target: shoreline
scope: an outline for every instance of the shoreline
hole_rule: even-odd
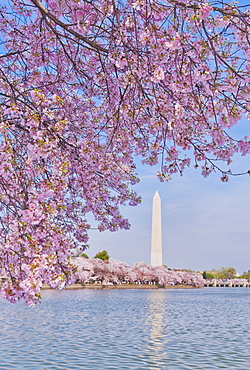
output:
[[[108,289],[157,289],[198,289],[202,288],[201,286],[179,285],[171,285],[161,286],[146,284],[139,284],[141,285],[133,284],[123,284],[113,285],[93,284],[73,284],[68,286],[63,290],[69,290],[90,289],[95,289],[99,290]],[[44,283],[41,289],[43,290],[48,289],[55,289],[45,284]]]

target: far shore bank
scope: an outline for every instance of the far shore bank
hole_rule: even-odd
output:
[[[198,289],[203,287],[192,286],[188,285],[170,285],[160,286],[148,284],[120,284],[114,285],[94,284],[73,284],[68,286],[64,289],[68,290],[89,289],[141,289]],[[45,284],[43,284],[42,289],[54,289],[49,286]]]

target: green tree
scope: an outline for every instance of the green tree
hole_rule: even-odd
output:
[[[243,274],[239,277],[241,278],[248,279],[248,282],[250,282],[250,273],[248,272],[243,272]]]
[[[82,253],[80,256],[80,257],[89,258],[89,257],[86,253]]]
[[[96,258],[104,260],[109,260],[110,256],[109,256],[107,251],[105,250],[104,250],[100,252],[95,255],[94,258]]]
[[[226,268],[222,267],[221,270],[224,274],[226,278],[232,278],[236,277],[236,273],[237,275],[235,268],[231,267]]]
[[[236,277],[236,272],[235,268],[231,267],[222,267],[218,270],[219,271],[214,273],[214,277],[217,279],[230,279]]]

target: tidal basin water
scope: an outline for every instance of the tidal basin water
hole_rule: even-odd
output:
[[[32,308],[19,303],[14,305],[0,299],[0,369],[37,369],[65,369],[69,370],[78,369],[94,370],[119,369],[203,369],[250,369],[250,288],[204,288],[202,289],[160,290],[67,290],[62,292],[51,290],[43,291],[42,303]]]

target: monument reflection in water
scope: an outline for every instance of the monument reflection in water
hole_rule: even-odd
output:
[[[159,369],[164,368],[164,365],[166,365],[166,357],[167,331],[166,308],[166,295],[164,291],[158,291],[152,290],[149,295],[149,303],[148,318],[147,323],[149,330],[148,353],[151,360],[153,364],[159,366]]]

